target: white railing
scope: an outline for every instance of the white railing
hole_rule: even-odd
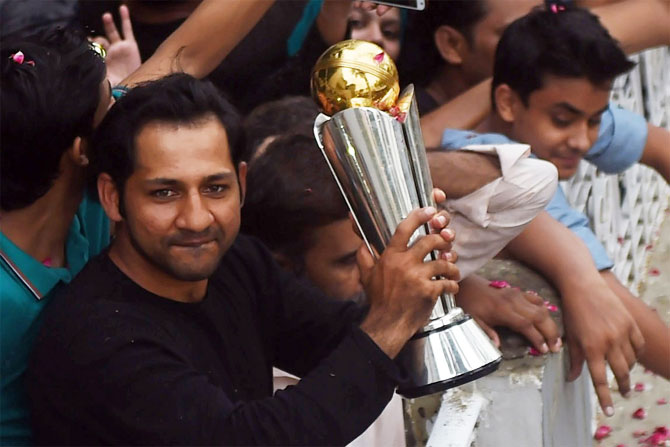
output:
[[[561,183],[572,205],[589,216],[594,230],[615,263],[614,274],[635,293],[646,274],[646,257],[648,249],[655,239],[657,230],[661,223],[670,198],[670,188],[660,175],[645,166],[635,165],[620,175],[608,175],[600,172],[587,162],[582,162],[577,174],[568,182]],[[670,129],[670,48],[664,47],[643,52],[633,57],[638,63],[637,68],[616,80],[611,100],[625,108],[645,115],[650,123]]]

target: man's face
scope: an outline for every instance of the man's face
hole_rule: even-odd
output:
[[[381,17],[374,11],[367,11],[358,7],[353,7],[348,19],[351,29],[351,38],[373,42],[383,48],[389,55],[392,59],[397,60],[400,54],[401,46],[402,24],[400,12],[396,7],[389,10]]]
[[[529,144],[533,153],[540,158],[551,162],[557,167],[560,179],[567,179],[574,175],[580,161],[597,139],[602,114],[608,106],[611,82],[607,82],[602,85],[595,85],[585,78],[566,78],[548,75],[544,78],[544,87],[529,94],[527,108],[519,99],[512,107],[514,118],[511,137],[517,141]]]
[[[462,69],[468,85],[472,86],[493,75],[494,53],[503,32],[510,23],[526,14],[535,6],[539,4],[541,0],[483,0],[486,4],[488,14],[474,26],[472,32],[472,41],[463,57]]]
[[[353,231],[351,223],[348,219],[342,219],[320,227],[313,231],[311,238],[312,246],[304,253],[305,271],[307,278],[329,296],[342,300],[351,299],[360,302],[363,295],[363,290],[360,280],[360,272],[356,260],[356,253],[363,241]]]
[[[240,164],[239,181],[232,161],[225,129],[215,117],[208,117],[191,124],[179,124],[160,122],[148,123],[135,138],[136,155],[135,170],[126,182],[123,199],[124,221],[121,231],[126,231],[134,255],[149,273],[156,268],[177,279],[184,281],[198,281],[208,278],[215,270],[221,258],[231,245],[238,233],[240,222],[241,190],[245,185],[246,165]]]

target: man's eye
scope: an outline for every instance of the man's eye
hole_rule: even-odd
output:
[[[205,188],[204,192],[210,194],[220,194],[224,193],[228,188],[228,185],[210,185]]]
[[[351,28],[352,29],[359,29],[364,27],[362,26],[364,26],[362,21],[358,19],[349,19],[349,25]]]
[[[382,29],[382,33],[385,38],[389,40],[399,40],[400,38],[400,31],[395,27],[391,28],[384,28]]]
[[[151,195],[156,198],[162,199],[169,198],[173,197],[177,195],[176,191],[169,189],[159,189],[161,190],[156,190],[151,192]]]

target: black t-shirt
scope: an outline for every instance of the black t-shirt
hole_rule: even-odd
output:
[[[332,301],[279,269],[259,242],[240,235],[210,280],[206,296],[200,303],[183,303],[159,297],[141,288],[117,268],[106,253],[92,260],[71,284],[60,290],[49,304],[27,376],[36,443],[77,445],[108,444],[137,445],[335,445],[350,442],[376,419],[390,398],[397,380],[396,366],[354,323],[361,312],[351,303]],[[299,384],[272,395],[272,365],[303,377]]]

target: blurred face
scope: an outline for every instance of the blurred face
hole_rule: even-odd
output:
[[[513,117],[512,130],[512,138],[520,142],[530,144],[532,152],[540,158],[551,162],[557,167],[560,179],[567,179],[574,175],[580,161],[597,139],[602,114],[608,107],[611,82],[596,86],[584,78],[567,78],[552,76],[547,76],[544,81],[544,87],[531,93],[528,99],[528,107],[524,106],[519,99],[515,99],[512,108]]]
[[[360,280],[360,272],[356,260],[356,252],[360,248],[362,241],[353,230],[349,219],[343,219],[317,228],[311,235],[312,245],[304,254],[306,276],[319,288],[326,294],[336,299],[345,300],[350,299],[361,303],[363,295],[363,290]]]
[[[373,42],[383,48],[389,55],[392,59],[397,60],[400,54],[401,45],[402,25],[400,11],[396,8],[392,8],[381,17],[374,11],[366,11],[360,8],[353,7],[349,17],[349,22],[351,29],[351,38]]]
[[[472,34],[472,42],[463,58],[462,70],[468,84],[472,86],[493,75],[494,53],[503,32],[510,23],[529,12],[535,6],[540,4],[540,0],[483,0],[486,4],[488,11],[484,18],[473,27]]]
[[[198,281],[208,278],[215,270],[221,258],[231,245],[238,233],[240,223],[241,191],[245,183],[246,166],[241,163],[238,177],[230,155],[225,129],[215,117],[209,117],[192,124],[179,124],[156,122],[147,124],[136,137],[136,169],[126,182],[123,199],[125,218],[120,230],[127,233],[123,240],[128,240],[131,246],[127,250],[145,270],[136,274],[149,274],[156,269],[180,281]]]

